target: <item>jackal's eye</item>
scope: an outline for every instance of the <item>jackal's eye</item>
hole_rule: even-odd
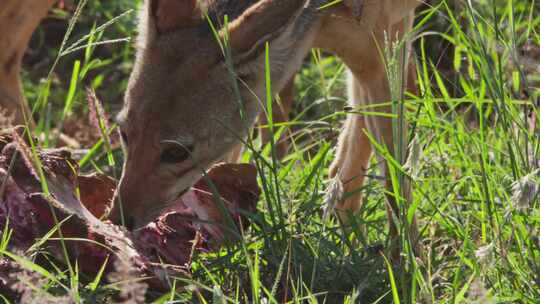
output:
[[[182,146],[177,144],[172,146],[166,147],[163,150],[160,157],[160,161],[164,163],[173,164],[180,163],[188,159],[191,155],[193,151],[193,146]]]

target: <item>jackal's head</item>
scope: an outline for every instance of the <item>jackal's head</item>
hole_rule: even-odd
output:
[[[300,64],[309,47],[311,20],[315,17],[306,13],[306,0],[207,0],[204,5],[195,0],[147,0],[144,6],[141,21],[138,53],[126,94],[124,107],[118,117],[126,159],[117,195],[128,223],[134,228],[145,224],[192,186],[212,164],[220,160],[245,137],[259,112],[260,97],[265,95],[265,46],[269,43],[272,85],[275,90],[280,89]],[[230,15],[230,21],[224,25],[224,14]]]

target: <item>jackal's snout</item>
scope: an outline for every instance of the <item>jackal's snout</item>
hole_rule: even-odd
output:
[[[118,187],[115,193],[112,212],[111,210],[111,220],[116,223],[124,225],[130,230],[138,228],[146,224],[151,221],[152,209],[158,209],[158,206],[154,208],[149,208],[152,204],[148,203],[153,191],[151,187],[151,183],[144,184],[139,181],[133,179],[132,177],[137,177],[138,175],[131,176],[123,174]]]
[[[111,215],[111,220],[118,224],[124,224],[129,230],[139,228],[154,220],[162,214],[164,210],[172,206],[201,176],[201,171],[196,169],[189,170],[191,161],[187,160],[179,164],[170,165],[163,162],[163,157],[171,158],[168,152],[146,146],[144,152],[128,154],[125,161],[122,175],[115,193],[113,209]],[[158,160],[147,156],[154,153],[160,155]],[[175,174],[174,170],[178,169],[180,165],[179,174]]]

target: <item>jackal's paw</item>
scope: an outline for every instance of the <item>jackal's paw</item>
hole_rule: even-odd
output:
[[[352,13],[352,14],[356,19],[360,19],[360,18],[362,15],[364,3],[364,0],[345,0],[344,3],[345,5],[351,9]]]

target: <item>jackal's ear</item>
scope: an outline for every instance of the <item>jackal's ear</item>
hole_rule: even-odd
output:
[[[196,26],[202,22],[201,10],[197,0],[147,0],[149,13],[158,33],[168,32],[177,29]]]
[[[307,0],[263,0],[258,2],[249,8],[239,17],[232,22],[227,29],[230,40],[230,45],[233,51],[238,54],[244,54],[247,52],[254,51],[263,46],[266,41],[269,41],[278,36],[294,19],[305,4]]]

